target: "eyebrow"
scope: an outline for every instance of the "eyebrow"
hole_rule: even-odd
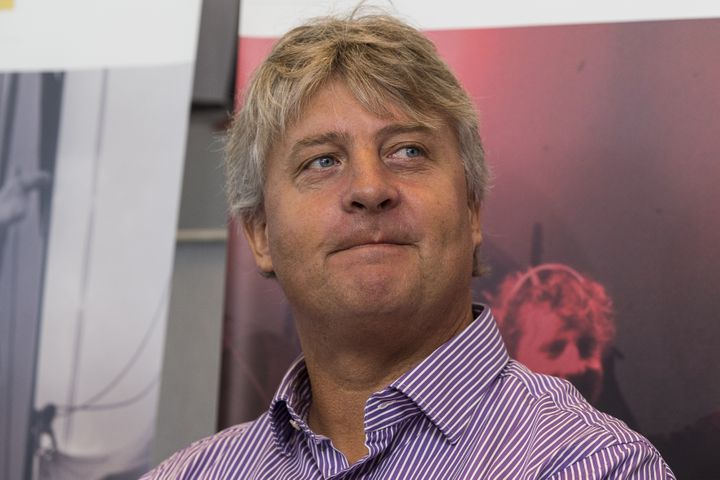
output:
[[[348,132],[340,131],[330,131],[316,135],[312,135],[299,140],[292,146],[290,154],[293,156],[297,155],[302,149],[319,145],[350,143],[352,139]],[[394,135],[408,133],[432,133],[435,129],[426,123],[416,122],[391,124],[380,129],[375,135],[375,139],[382,139]]]
[[[399,134],[410,133],[420,133],[429,134],[434,132],[435,128],[428,124],[419,122],[411,122],[405,123],[391,124],[384,127],[377,132],[375,136],[376,139],[380,139]]]
[[[330,131],[317,135],[313,135],[299,140],[291,147],[291,155],[295,155],[302,149],[319,145],[332,144],[341,144],[349,141],[350,137],[348,133],[339,131]]]

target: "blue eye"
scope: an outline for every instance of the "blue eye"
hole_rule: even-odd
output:
[[[401,159],[412,159],[420,157],[426,156],[426,151],[421,147],[414,145],[406,145],[399,148],[393,152],[390,156],[395,157]]]
[[[420,148],[413,146],[406,146],[408,147],[403,147],[403,149],[401,149],[405,151],[406,156],[412,158],[420,156],[424,153],[423,152]]]
[[[311,161],[307,166],[307,168],[313,168],[324,169],[335,166],[338,162],[335,158],[328,156],[322,156],[324,157],[319,157]]]

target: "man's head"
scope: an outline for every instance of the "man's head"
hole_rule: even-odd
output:
[[[611,300],[602,285],[584,276],[567,266],[558,264],[546,264],[531,268],[525,272],[508,276],[502,283],[496,296],[492,302],[497,320],[511,355],[535,371],[569,379],[589,400],[597,400],[602,388],[604,356],[608,353],[615,331]]]
[[[254,75],[232,129],[228,152],[228,188],[232,212],[240,217],[260,271],[276,276],[298,317],[335,319],[344,314],[354,317],[354,332],[365,326],[376,333],[380,319],[434,316],[458,303],[469,309],[469,282],[473,272],[475,253],[481,240],[479,211],[487,176],[473,105],[432,44],[416,30],[389,16],[368,16],[346,19],[324,18],[294,29],[281,38]]]
[[[416,30],[391,17],[380,14],[346,18],[321,18],[290,31],[279,40],[268,57],[255,73],[243,97],[243,107],[234,120],[227,151],[227,188],[231,213],[245,221],[262,217],[264,213],[264,191],[268,159],[274,145],[284,138],[289,128],[301,121],[308,103],[319,91],[332,82],[341,82],[364,109],[380,117],[387,117],[398,111],[414,122],[429,125],[446,124],[455,136],[463,164],[469,202],[479,205],[484,196],[488,176],[478,131],[476,114],[471,101],[456,79],[438,55],[432,43]],[[476,257],[475,273],[480,271]]]

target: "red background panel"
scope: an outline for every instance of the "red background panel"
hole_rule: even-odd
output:
[[[720,19],[427,32],[478,106],[489,165],[494,173],[493,188],[483,209],[486,250],[493,273],[474,283],[477,299],[486,299],[506,274],[528,268],[532,251],[541,242],[542,261],[565,264],[594,278],[605,287],[615,306],[617,360],[613,368],[618,390],[629,407],[637,428],[661,444],[685,444],[685,450],[667,459],[681,478],[705,478],[691,465],[711,467],[720,428],[720,415],[703,417],[720,408],[720,384],[718,380],[720,322],[716,322],[720,283],[720,156],[720,61],[716,51],[720,41]],[[236,334],[235,349],[272,359],[278,370],[263,373],[264,390],[271,392],[297,347],[287,305],[274,282],[260,279],[248,258],[229,267],[228,320],[229,330],[245,331],[260,323],[268,344],[282,345],[264,352],[256,344],[250,348]],[[237,85],[241,91],[252,71],[270,50],[273,39],[240,38]],[[247,409],[224,417],[224,425],[251,418],[265,408],[268,400],[258,393],[252,401],[235,396],[223,403],[248,405]],[[229,384],[246,382],[246,374],[226,364],[225,388],[232,392],[247,391]],[[543,238],[531,236],[539,224]],[[239,274],[249,286],[240,286]],[[240,248],[237,258],[248,254]]]

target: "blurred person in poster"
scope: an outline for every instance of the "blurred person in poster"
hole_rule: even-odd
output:
[[[509,357],[489,307],[471,303],[471,279],[483,270],[477,258],[482,236],[479,217],[488,179],[474,105],[431,43],[422,33],[390,16],[354,14],[347,17],[325,17],[296,28],[281,38],[256,72],[232,126],[227,158],[229,197],[233,214],[240,220],[260,274],[278,279],[291,307],[304,354],[289,369],[267,411],[255,421],[234,426],[178,452],[147,475],[144,479],[341,479],[554,478],[675,478],[652,444],[619,421],[592,408],[576,390],[560,379],[535,374]]]
[[[615,374],[615,360],[623,356],[614,346],[616,331],[615,314],[611,298],[602,284],[566,265],[546,263],[531,267],[525,271],[508,274],[500,284],[495,295],[487,295],[510,355],[533,371],[563,378],[571,382],[589,402],[599,409],[621,419],[633,428],[637,428],[636,421],[621,392]],[[720,411],[716,411],[677,431],[664,434],[647,433],[648,437],[663,455],[680,479],[713,480],[720,471],[720,462],[716,454],[720,446]]]
[[[614,360],[621,355],[614,347],[616,328],[612,301],[603,285],[563,264],[541,264],[524,271],[507,275],[490,301],[503,337],[511,356],[534,371],[567,379],[597,408],[621,419],[635,429],[635,421],[618,387],[614,372]]]

